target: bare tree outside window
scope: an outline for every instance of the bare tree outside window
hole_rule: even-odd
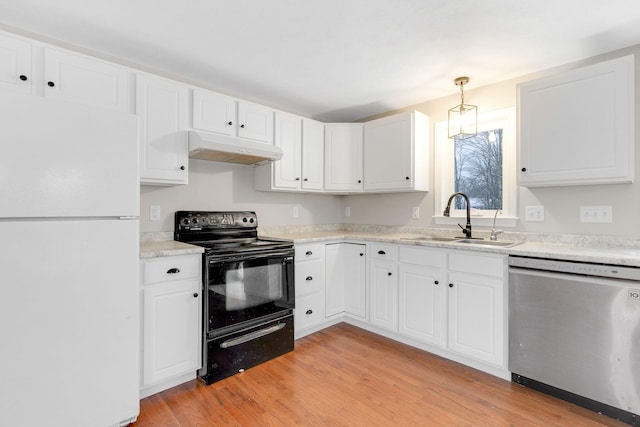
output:
[[[503,152],[503,129],[496,129],[479,133],[475,136],[465,139],[455,137],[455,191],[464,193],[469,197],[472,208],[483,210],[493,210],[502,209],[502,186],[503,178],[502,174]],[[461,209],[465,208],[462,198],[455,198],[455,209]]]

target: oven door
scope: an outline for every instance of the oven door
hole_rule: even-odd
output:
[[[231,330],[257,323],[271,317],[282,315],[283,312],[294,308],[294,281],[293,268],[294,254],[293,249],[287,249],[229,256],[220,256],[212,255],[208,257],[204,274],[204,283],[206,294],[204,303],[205,325],[209,338],[226,333]]]

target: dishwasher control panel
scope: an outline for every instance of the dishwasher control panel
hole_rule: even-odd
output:
[[[524,268],[581,275],[612,278],[640,281],[640,268],[635,267],[621,266],[580,262],[549,259],[514,256],[509,256],[509,267],[515,267]]]

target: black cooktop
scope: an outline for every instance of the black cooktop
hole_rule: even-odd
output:
[[[206,249],[205,254],[218,254],[263,251],[277,249],[288,249],[293,247],[293,242],[289,240],[258,237],[257,229],[258,221],[255,212],[249,211],[176,211],[174,218],[174,240],[201,246]]]

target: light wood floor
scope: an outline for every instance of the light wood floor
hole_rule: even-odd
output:
[[[141,413],[135,427],[160,426],[462,426],[622,426],[627,425],[596,413],[368,332],[346,324],[340,324],[296,341],[295,351],[209,386],[193,381],[141,400]]]

